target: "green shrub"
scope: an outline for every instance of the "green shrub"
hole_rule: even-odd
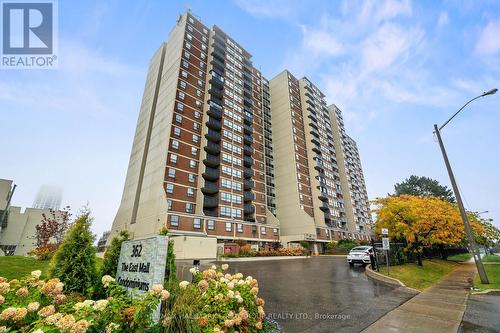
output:
[[[130,235],[128,231],[122,230],[118,236],[113,238],[110,246],[106,251],[104,255],[103,265],[100,272],[100,276],[106,275],[115,276],[117,271],[117,269],[121,248],[122,243],[130,239]]]
[[[171,239],[168,240],[167,256],[167,260],[165,270],[165,281],[177,281],[176,268],[175,260],[174,245],[174,241]],[[169,232],[167,227],[163,227],[160,231],[159,235],[169,236],[168,235]]]
[[[337,242],[337,246],[334,249],[335,252],[340,253],[347,253],[353,248],[359,245],[358,242],[355,241],[351,239],[342,239]]]
[[[64,283],[66,291],[73,292],[77,292],[87,296],[91,296],[95,284],[97,275],[96,268],[96,252],[93,245],[94,237],[90,230],[92,220],[89,210],[84,210],[76,219],[74,223],[67,232],[62,243],[52,259],[49,270],[49,276],[58,278]]]

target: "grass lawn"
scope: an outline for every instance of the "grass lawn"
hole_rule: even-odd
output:
[[[47,278],[48,268],[50,261],[40,261],[30,257],[14,256],[0,256],[0,275],[8,279],[17,279],[22,278],[30,274],[31,271],[38,270],[42,270],[42,278]],[[96,258],[97,268],[98,270],[102,264],[103,260],[102,258]]]
[[[447,260],[452,261],[461,262],[465,262],[471,259],[472,257],[473,256],[469,253],[461,253],[463,254],[459,254],[451,256],[448,257]]]
[[[421,291],[431,286],[439,281],[447,274],[459,264],[449,261],[435,259],[431,260],[423,260],[423,266],[421,267],[416,264],[407,264],[396,266],[391,266],[389,270],[389,276],[397,279],[404,283],[407,286]],[[380,273],[387,275],[387,269],[385,266],[380,268]]]
[[[18,279],[29,275],[31,271],[38,270],[42,270],[42,278],[46,278],[49,264],[49,261],[40,261],[30,257],[14,256],[0,256],[0,275],[8,279]]]
[[[500,256],[498,255],[488,255],[482,258],[483,262],[499,262],[500,264]]]
[[[474,282],[475,287],[481,289],[479,290],[494,289],[499,289],[500,291],[500,265],[484,265],[490,284],[482,284],[481,285],[479,276],[477,273]]]

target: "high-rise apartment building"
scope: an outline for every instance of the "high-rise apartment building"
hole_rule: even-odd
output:
[[[58,210],[60,207],[62,199],[62,195],[63,191],[60,187],[48,185],[42,185],[39,189],[33,203],[33,208]]]
[[[260,245],[281,240],[286,243],[306,240],[314,244],[344,237],[369,239],[363,230],[349,229],[343,199],[344,191],[340,177],[332,126],[324,95],[306,78],[298,80],[286,70],[268,82],[254,66],[250,53],[217,26],[209,28],[189,11],[180,16],[167,41],[162,45],[151,59],[121,203],[113,224],[111,237],[122,229],[128,229],[136,238],[155,234],[166,225],[172,234],[217,238],[219,244],[241,239]]]
[[[340,173],[341,185],[346,195],[345,200],[347,219],[350,225],[348,227],[350,230],[361,231],[371,227],[371,219],[369,211],[369,202],[363,175],[360,158],[356,143],[351,137],[346,134],[341,110],[333,104],[328,107],[330,114],[330,121],[332,125],[335,146],[336,150],[339,154]]]

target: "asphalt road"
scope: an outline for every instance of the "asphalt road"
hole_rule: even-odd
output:
[[[464,315],[458,333],[491,333],[500,331],[500,292],[496,292],[495,294],[490,294],[482,295],[476,294],[469,297]]]
[[[343,257],[315,257],[306,259],[281,260],[250,262],[229,262],[231,272],[241,272],[245,275],[251,275],[259,280],[259,294],[266,301],[265,308],[267,315],[277,321],[283,326],[286,333],[312,332],[316,333],[329,332],[359,332],[388,312],[411,298],[414,294],[403,288],[394,287],[379,283],[369,279],[365,276],[363,267],[357,266],[350,268]]]

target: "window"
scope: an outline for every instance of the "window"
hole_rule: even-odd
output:
[[[197,162],[194,160],[190,160],[190,168],[195,169],[196,167]]]
[[[176,170],[172,168],[168,168],[168,176],[171,178],[175,178]]]
[[[189,65],[188,61],[184,60],[183,59],[182,64],[184,68],[188,68],[189,66]],[[186,75],[187,77],[187,72]]]
[[[239,233],[243,233],[243,224],[239,223],[237,225],[237,230]]]
[[[185,96],[185,93],[179,91],[178,93],[178,97],[180,100],[184,100]]]
[[[187,78],[188,77],[188,73],[184,70],[182,70],[181,73],[181,75],[183,78]]]
[[[197,90],[196,93],[197,97],[200,97],[201,99],[202,94],[201,90]]]
[[[232,231],[232,223],[230,222],[226,222],[225,227],[226,231],[228,232]]]
[[[170,162],[173,163],[177,163],[177,155],[175,154],[171,154],[170,157]]]
[[[188,177],[188,181],[192,183],[194,183],[196,179],[196,175],[195,174],[191,174],[191,172]]]
[[[198,123],[194,122],[193,124],[193,128],[196,132],[197,131],[199,130],[199,126],[200,126]]]
[[[195,134],[193,134],[192,137],[193,142],[197,143],[198,141],[199,143],[199,136]]]
[[[201,229],[201,219],[199,218],[195,218],[193,221],[193,228],[196,229]]]
[[[197,83],[199,87],[202,87],[203,85],[203,81],[202,80],[198,80]]]
[[[168,211],[172,210],[172,200],[167,200],[167,209]]]
[[[198,149],[194,147],[191,147],[191,154],[194,156],[198,155],[197,154]]]
[[[279,231],[278,228],[273,228],[273,233],[276,235],[278,235]]]
[[[182,123],[182,116],[177,114],[175,116],[175,121],[180,124]]]
[[[194,192],[193,188],[187,188],[187,195],[188,197],[192,197],[194,196]]]
[[[182,80],[180,80],[179,84],[180,88],[184,90],[186,87],[186,82]]]
[[[181,134],[181,129],[177,127],[174,127],[174,136],[180,136]]]
[[[214,230],[215,228],[215,221],[213,220],[208,220],[207,223],[207,229],[210,230]]]
[[[174,149],[178,149],[179,147],[179,142],[176,140],[172,140],[172,148]]]
[[[184,105],[181,103],[177,103],[176,108],[178,111],[182,112],[184,108]]]
[[[196,100],[196,106],[198,109],[202,109],[202,103],[198,100]]]
[[[169,183],[169,184],[166,185],[166,192],[169,193],[173,193],[174,189],[174,185]]]
[[[192,213],[193,204],[191,203],[186,203],[185,210],[186,213]]]
[[[266,232],[266,227],[261,227],[261,234],[264,234],[265,236]]]
[[[195,111],[194,114],[195,118],[198,119],[201,117],[201,113],[197,111]]]
[[[179,224],[179,216],[177,215],[171,215],[170,218],[170,225],[173,226],[178,226]]]

